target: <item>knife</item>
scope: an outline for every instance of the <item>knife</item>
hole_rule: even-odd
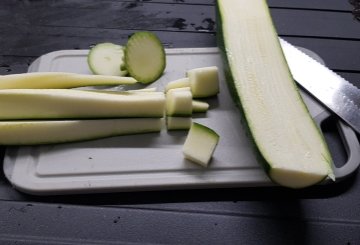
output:
[[[355,86],[328,68],[301,51],[297,48],[286,41],[280,38],[280,42],[291,73],[295,81],[318,100],[341,118],[358,133],[360,133],[360,90]]]

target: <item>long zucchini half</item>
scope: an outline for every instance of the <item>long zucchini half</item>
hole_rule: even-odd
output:
[[[226,71],[230,89],[244,117],[246,124],[268,176],[275,182],[286,187],[301,188],[313,185],[328,177],[334,179],[331,156],[321,133],[312,119],[301,97],[292,77],[285,59],[265,0],[217,0],[218,30],[219,43],[228,70]]]
[[[132,117],[163,117],[165,106],[165,94],[154,92],[147,96],[134,94],[123,94],[97,93],[90,91],[63,89],[7,89],[5,90],[0,90],[0,120],[33,119],[54,119],[77,118],[109,118]]]
[[[85,120],[73,120],[51,121],[33,121],[29,120],[19,121],[0,121],[0,145],[31,145],[57,143],[62,143],[88,140],[120,135],[137,134],[162,131],[163,123],[163,119],[159,118],[126,118],[122,119],[107,119]]]

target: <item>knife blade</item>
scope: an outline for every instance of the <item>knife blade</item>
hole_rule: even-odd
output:
[[[280,42],[286,59],[291,73],[295,81],[311,94],[319,101],[345,121],[350,126],[357,132],[360,133],[360,90],[355,86],[328,68],[301,51],[297,48],[286,41],[280,38]]]

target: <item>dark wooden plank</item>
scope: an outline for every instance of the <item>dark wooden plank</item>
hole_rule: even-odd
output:
[[[212,6],[203,6],[200,8],[195,8],[190,5],[164,4],[152,3],[143,3],[128,10],[126,4],[120,4],[115,7],[107,7],[106,5],[95,12],[92,8],[72,8],[70,4],[68,7],[49,7],[46,4],[26,7],[6,7],[0,10],[0,18],[4,20],[12,19],[11,26],[24,29],[24,26],[71,27],[93,28],[106,29],[122,29],[133,30],[137,29],[179,31],[204,32],[215,32],[215,8]],[[354,20],[351,12],[314,11],[308,11],[300,9],[280,9],[276,8],[271,10],[272,15],[278,31],[280,35],[289,35],[356,39],[360,39],[360,24]]]
[[[213,214],[205,212],[177,212],[173,210],[162,211],[158,209],[146,210],[139,208],[119,208],[101,207],[54,205],[35,203],[4,202],[0,209],[0,215],[7,224],[0,226],[0,243],[5,244],[14,244],[19,241],[26,241],[30,244],[176,244],[324,244],[356,244],[359,238],[360,228],[357,221],[348,223],[341,220],[325,222],[315,219],[308,222],[301,217],[305,211],[301,201],[292,200],[285,203],[295,209],[294,217],[287,217],[281,214],[288,208],[284,205],[282,210],[275,205],[264,203],[259,205],[260,212],[252,213],[243,213],[238,215],[218,213]],[[275,216],[262,215],[260,211],[276,209],[281,215]],[[241,209],[242,205],[234,204],[232,210]]]
[[[12,19],[11,26],[22,26],[26,25],[35,26],[62,27],[76,27],[91,28],[114,29],[121,29],[125,30],[134,29],[159,30],[186,31],[214,31],[215,17],[215,10],[213,6],[204,6],[195,8],[191,5],[144,3],[139,4],[130,8],[128,6],[129,3],[123,3],[115,6],[109,5],[105,5],[97,6],[94,12],[95,7],[87,8],[75,8],[71,4],[60,7],[54,6],[49,6],[42,1],[34,5],[30,5],[25,7],[16,5],[14,6],[4,6],[0,11],[0,19],[6,20]]]
[[[348,0],[303,0],[299,1],[279,0],[268,0],[268,5],[271,7],[278,7],[291,8],[312,9],[332,10],[337,11],[350,11],[352,10],[352,6],[349,2]]]
[[[33,57],[25,56],[27,57],[21,56],[20,57],[14,56],[8,56],[0,55],[0,75],[23,73],[27,71],[28,67],[31,63],[37,57]]]
[[[280,35],[293,35],[297,36],[320,37],[350,39],[360,40],[360,23],[353,20],[353,17],[351,13],[341,13],[325,11],[312,11],[300,10],[272,9],[271,12],[277,30]]]
[[[143,4],[144,2],[149,3],[174,4],[191,5],[215,5],[216,0],[147,0],[143,1],[129,0],[116,1],[110,0],[104,0],[100,1],[94,0],[80,0],[72,1],[74,0],[51,1],[47,0],[29,1],[3,0],[0,4],[4,6],[7,5],[20,6],[20,5],[28,7],[33,6],[47,5],[49,7],[60,7],[83,8],[92,8],[96,9],[101,8],[108,8],[117,7],[121,5],[127,6],[127,8],[131,8],[136,7]],[[277,0],[267,0],[269,7],[295,8],[312,9],[318,9],[340,11],[350,11],[352,7],[348,0],[305,0],[299,1]]]
[[[32,0],[28,1],[8,0],[2,0],[1,3],[2,6],[21,6],[28,7],[45,6],[45,4],[48,8],[57,7],[84,8],[90,8],[97,9],[103,7],[107,8],[116,7],[120,5],[126,6],[128,8],[132,8],[143,4],[144,3],[156,3],[167,4],[190,5],[215,5],[216,0],[116,0],[118,1],[110,0],[100,0],[102,1],[94,0],[63,0],[59,1],[55,0]]]

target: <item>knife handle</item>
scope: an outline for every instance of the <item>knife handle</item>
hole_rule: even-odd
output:
[[[341,140],[347,154],[347,160],[343,166],[338,167],[333,163],[332,165],[336,180],[337,181],[343,179],[348,176],[355,172],[355,170],[359,167],[360,163],[360,144],[356,134],[353,129],[340,119],[339,118],[336,122],[337,129],[339,133]],[[314,119],[317,124],[319,128],[321,128],[321,124],[332,115],[329,111],[324,111],[315,117]]]

